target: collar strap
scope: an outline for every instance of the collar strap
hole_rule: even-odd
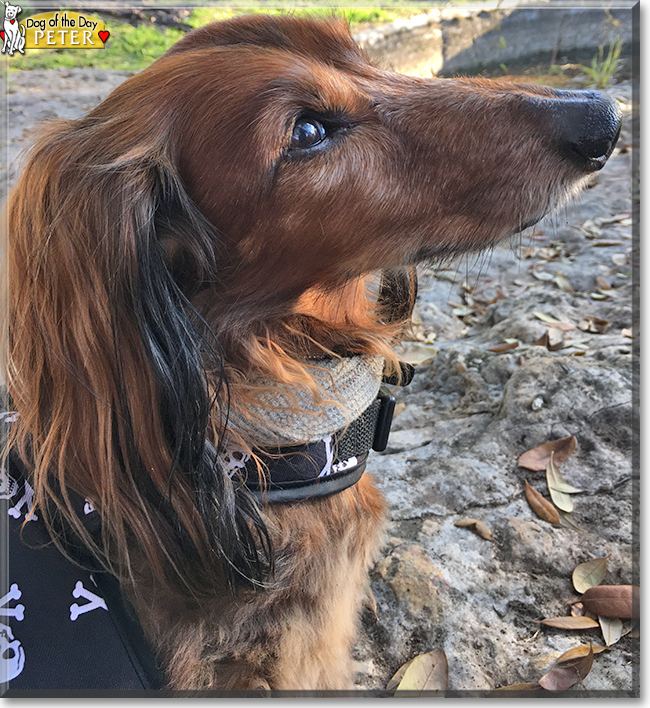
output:
[[[266,448],[259,456],[265,468],[264,475],[261,480],[256,465],[249,455],[237,455],[231,452],[227,455],[232,476],[236,471],[255,498],[264,503],[285,503],[327,496],[341,491],[357,483],[365,470],[368,454],[371,449],[382,453],[386,449],[395,407],[395,399],[383,385],[377,397],[364,412],[344,429],[315,442],[300,445]],[[402,386],[408,385],[413,378],[414,368],[408,364],[402,363]],[[384,378],[385,383],[396,384],[396,377]]]

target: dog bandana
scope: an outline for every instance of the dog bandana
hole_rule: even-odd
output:
[[[91,558],[80,556],[81,566],[71,562],[54,546],[38,513],[31,513],[33,489],[24,478],[22,464],[10,454],[6,467],[0,469],[0,512],[8,523],[9,578],[0,598],[0,681],[7,697],[53,697],[91,691],[98,697],[114,695],[115,689],[140,692],[163,687],[162,677],[134,614],[122,599],[117,580],[109,574],[94,568]],[[90,530],[99,524],[99,516],[88,502],[78,497],[76,501],[77,512]]]

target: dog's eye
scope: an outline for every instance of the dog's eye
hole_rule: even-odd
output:
[[[322,123],[314,119],[308,118],[302,118],[295,123],[292,134],[290,144],[290,149],[308,149],[322,142],[327,136],[326,130]]]

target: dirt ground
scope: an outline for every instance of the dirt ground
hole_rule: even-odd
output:
[[[625,112],[625,127],[613,157],[580,199],[511,242],[477,258],[422,269],[412,341],[403,343],[403,356],[418,364],[413,384],[398,393],[399,411],[386,453],[374,455],[368,467],[391,505],[391,522],[387,545],[371,576],[377,611],[364,610],[361,637],[355,649],[359,688],[383,688],[401,664],[421,653],[443,648],[449,664],[449,688],[456,691],[484,691],[511,684],[537,681],[563,651],[582,644],[604,645],[600,628],[579,631],[549,628],[536,622],[544,618],[570,614],[570,603],[579,599],[570,579],[576,564],[608,555],[607,585],[637,584],[638,471],[633,464],[633,338],[637,336],[632,305],[632,190],[631,85],[626,81],[611,90]],[[31,141],[38,121],[55,117],[75,118],[94,106],[129,74],[95,70],[24,71],[9,77],[8,170],[2,174],[3,188],[15,181],[22,151]],[[575,527],[549,524],[534,513],[524,495],[525,480],[548,498],[544,473],[517,467],[517,457],[530,448],[569,435],[577,436],[577,451],[561,468],[567,482],[583,491],[573,495]],[[634,696],[638,685],[638,632],[632,630],[596,657],[590,674],[571,694],[602,691]],[[488,524],[495,540],[488,540],[454,523],[469,516]]]

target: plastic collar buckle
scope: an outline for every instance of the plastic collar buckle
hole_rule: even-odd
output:
[[[373,451],[382,452],[386,449],[390,432],[396,402],[394,396],[384,391],[382,386],[379,393],[380,404],[372,447]]]

